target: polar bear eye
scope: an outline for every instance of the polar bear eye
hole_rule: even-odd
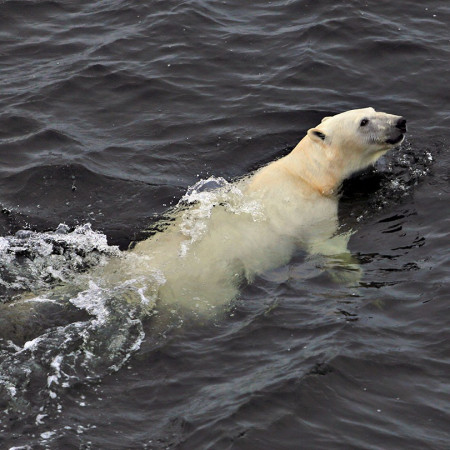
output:
[[[362,127],[368,124],[369,122],[369,120],[368,119],[364,119],[360,122],[360,126]]]

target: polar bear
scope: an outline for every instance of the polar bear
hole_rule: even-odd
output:
[[[102,269],[98,277],[108,284],[134,280],[133,289],[147,302],[153,306],[156,301],[171,308],[177,305],[189,310],[206,311],[228,303],[237,296],[241,282],[251,282],[254,276],[288,262],[295,250],[300,247],[312,254],[324,255],[330,268],[340,265],[344,280],[356,283],[359,276],[359,269],[347,248],[348,234],[338,234],[338,215],[339,186],[348,176],[371,165],[390,149],[401,143],[406,132],[406,121],[403,117],[376,111],[372,108],[351,110],[331,117],[325,117],[317,127],[311,128],[290,154],[265,166],[252,175],[207,194],[207,204],[200,198],[188,205],[178,208],[165,230],[138,244],[122,259],[114,261]]]
[[[222,312],[238,294],[241,283],[250,282],[255,276],[288,262],[298,247],[313,255],[323,255],[326,269],[333,271],[337,265],[343,281],[357,284],[360,272],[347,248],[348,234],[339,233],[337,215],[340,185],[346,177],[368,166],[403,140],[407,124],[403,117],[377,112],[372,107],[345,112],[325,119],[315,128],[311,128],[290,154],[233,183],[222,183],[220,187],[210,192],[195,190],[184,198],[168,219],[153,236],[136,244],[134,248],[110,259],[105,265],[75,277],[69,282],[34,297],[25,295],[11,303],[0,304],[0,317],[5,317],[0,332],[0,351],[7,351],[9,356],[0,363],[0,389],[13,393],[26,391],[25,387],[30,379],[36,385],[44,379],[52,397],[54,384],[68,385],[84,376],[96,376],[121,367],[127,359],[141,344],[144,334],[144,319],[157,313],[157,320],[152,321],[152,332],[156,336],[183,322],[185,317],[208,318]]]
[[[322,255],[324,266],[336,279],[357,285],[360,275],[359,267],[347,248],[349,233],[338,233],[338,210],[339,188],[344,179],[372,164],[390,149],[401,143],[406,132],[406,121],[403,117],[376,111],[372,108],[350,110],[331,117],[325,117],[317,127],[311,128],[290,154],[233,183],[226,183],[214,191],[188,196],[171,214],[163,229],[146,240],[139,242],[129,251],[77,279],[77,286],[69,286],[64,296],[59,289],[54,289],[54,295],[66,298],[78,290],[88,289],[92,283],[111,295],[153,310],[156,304],[169,310],[179,307],[183,310],[205,313],[227,304],[237,296],[242,283],[249,282],[257,275],[288,262],[298,247],[313,255]],[[77,307],[85,307],[75,297],[69,301]]]
[[[233,183],[224,182],[215,190],[204,192],[196,190],[186,196],[152,236],[96,268],[46,292],[26,295],[11,303],[0,304],[0,316],[5,316],[0,342],[12,341],[21,345],[27,340],[33,338],[24,348],[33,353],[36,345],[51,346],[48,355],[60,355],[59,344],[52,348],[52,342],[78,346],[77,355],[88,354],[82,365],[103,366],[107,362],[117,369],[142,340],[142,319],[158,312],[154,327],[164,332],[166,324],[174,324],[174,318],[191,316],[208,318],[226,308],[238,294],[242,283],[251,282],[255,276],[287,263],[299,247],[311,255],[322,255],[324,268],[346,283],[357,284],[361,272],[347,248],[348,234],[339,233],[338,215],[339,185],[350,175],[370,165],[390,149],[401,143],[406,132],[406,120],[402,117],[365,108],[350,111],[324,118],[317,127],[310,129],[290,154]],[[30,355],[21,351],[17,353],[27,359]],[[49,339],[33,339],[41,334]],[[77,344],[79,335],[84,342]],[[86,321],[86,313],[93,318]]]

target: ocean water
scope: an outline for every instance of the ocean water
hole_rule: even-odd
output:
[[[449,148],[450,6],[443,0],[397,2],[377,1],[149,1],[62,1],[6,0],[0,4],[0,447],[19,449],[448,449],[450,436],[449,241]],[[215,190],[287,153],[324,116],[368,106],[408,118],[408,139],[371,168],[344,183],[339,215],[343,229],[354,230],[349,247],[364,269],[358,288],[339,285],[300,251],[287,264],[256,277],[253,283],[242,287],[239,297],[213,318],[142,312],[145,308],[117,300],[130,291],[130,284],[100,285],[89,274],[121,255],[130,245],[164,229],[167,210],[193,196],[209,204]]]

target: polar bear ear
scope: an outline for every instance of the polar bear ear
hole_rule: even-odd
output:
[[[331,118],[333,116],[326,116],[328,117],[324,117],[321,121],[321,123],[322,123]]]
[[[321,143],[326,140],[326,135],[320,130],[316,128],[312,128],[308,130],[307,134],[309,138],[316,142]]]

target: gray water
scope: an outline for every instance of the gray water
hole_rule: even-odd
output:
[[[449,99],[450,8],[446,1],[251,2],[223,1],[33,1],[7,0],[0,4],[0,294],[2,298],[0,322],[0,441],[2,448],[159,449],[449,449],[450,413],[448,307]],[[365,272],[358,289],[339,285],[300,252],[286,265],[257,277],[251,285],[243,286],[239,298],[213,319],[149,316],[116,301],[115,288],[93,286],[83,291],[92,269],[116,257],[132,243],[160,230],[159,220],[169,208],[210,179],[213,184],[233,180],[288,152],[322,117],[366,105],[408,118],[408,139],[369,170],[344,183],[340,212],[342,228],[355,230],[349,246]],[[17,308],[16,297],[28,295],[51,297],[52,302],[29,303]]]

